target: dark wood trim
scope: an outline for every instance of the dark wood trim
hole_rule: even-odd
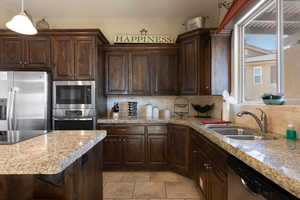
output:
[[[226,14],[219,26],[216,32],[218,33],[222,31],[225,27],[226,25],[230,23],[233,18],[250,2],[252,1],[250,0],[235,0],[234,2]]]
[[[46,30],[39,30],[37,36],[57,36],[61,35],[63,36],[67,35],[72,36],[97,36],[101,41],[103,45],[109,45],[110,43],[106,37],[104,35],[99,29],[50,29]],[[11,36],[28,37],[6,29],[0,29],[0,36]],[[33,37],[35,36],[30,36]]]

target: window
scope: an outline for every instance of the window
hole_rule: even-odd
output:
[[[235,25],[234,35],[235,41],[235,46],[234,51],[235,56],[234,73],[235,79],[233,91],[240,103],[257,103],[262,102],[261,95],[265,93],[282,93],[287,100],[287,104],[300,104],[300,93],[299,89],[300,81],[299,77],[300,73],[300,58],[299,54],[300,50],[300,0],[258,0],[251,4],[248,11]]]
[[[253,68],[254,80],[254,84],[258,85],[256,84],[262,84],[262,67],[255,67]]]

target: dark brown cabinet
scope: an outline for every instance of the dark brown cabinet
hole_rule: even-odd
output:
[[[72,37],[66,36],[57,36],[53,41],[53,63],[54,61],[53,76],[54,80],[73,80],[75,75],[74,70],[74,48],[73,41]]]
[[[22,67],[23,65],[23,49],[24,43],[23,39],[16,37],[2,37],[0,40],[0,54],[1,58],[0,62],[1,66],[16,67]]]
[[[141,52],[143,53],[134,52],[129,54],[130,61],[129,66],[129,94],[136,95],[149,95],[150,93],[150,64],[149,55],[146,53]]]
[[[0,37],[0,67],[9,68],[15,68],[20,69],[25,67],[30,69],[37,68],[49,68],[51,64],[51,43],[49,38],[40,36],[34,37],[18,37],[9,36],[5,37]]]
[[[169,125],[168,129],[169,141],[169,146],[172,148],[169,148],[169,152],[170,166],[173,170],[184,175],[189,175],[189,162],[190,158],[189,153],[190,139],[189,128],[184,126],[173,125]]]
[[[108,124],[104,124],[102,125],[98,125],[98,129],[107,130],[108,135],[106,139],[104,140],[103,159],[104,168],[107,170],[126,170],[139,169],[146,170],[144,169],[155,170],[164,170],[168,169],[168,160],[167,147],[168,143],[167,132],[167,126],[161,125],[151,125],[147,126],[143,125],[128,125],[116,124],[112,125]]]
[[[180,63],[179,76],[180,94],[185,95],[221,95],[224,90],[230,90],[230,68],[231,34],[226,32],[218,34],[214,33],[214,30],[208,29],[198,29],[178,36],[178,43],[180,46]]]
[[[110,53],[106,53],[105,60],[106,80],[106,94],[114,95],[118,94],[119,95],[124,94],[128,94],[128,78],[129,74],[128,61],[128,55],[122,52],[108,52]]]
[[[124,165],[130,167],[130,166],[135,167],[145,167],[146,162],[145,147],[145,142],[144,135],[140,136],[135,136],[129,135],[131,136],[124,136],[123,143],[123,147]]]
[[[167,169],[168,167],[168,130],[167,126],[161,125],[160,126],[154,125],[148,125],[147,128],[148,137],[147,148],[148,162],[149,168],[154,170],[161,169]]]
[[[94,80],[94,68],[96,64],[95,46],[95,42],[93,37],[69,36],[54,36],[53,39],[53,57],[54,67],[53,72],[54,80]]]
[[[106,48],[105,64],[106,68],[106,95],[140,95],[144,96],[153,95],[176,95],[178,92],[178,53],[176,47],[166,49],[162,47],[158,47],[154,48],[146,47],[135,48],[131,47],[122,47],[115,46]]]
[[[25,40],[25,67],[34,68],[47,68],[51,66],[51,43],[50,38],[46,37],[30,37]]]
[[[96,53],[95,48],[95,41],[94,37],[86,37],[82,36],[80,37],[76,37],[74,38],[75,54],[75,79],[80,80],[89,80],[94,79],[94,71],[96,63],[95,60],[96,55],[94,54]]]
[[[178,52],[177,50],[174,50],[170,51],[163,51],[159,53],[156,53],[151,56],[151,61],[152,77],[151,81],[152,85],[152,89],[151,94],[154,95],[177,95],[178,93]]]
[[[180,93],[184,95],[196,95],[198,94],[199,70],[199,62],[198,64],[199,56],[199,40],[200,39],[196,38],[195,39],[191,39],[184,41],[181,42],[180,47]]]
[[[191,162],[191,167],[192,175],[206,200],[227,200],[227,164],[226,162],[228,155],[205,138],[195,131],[191,131],[191,153],[192,157]]]
[[[103,164],[106,166],[121,167],[122,163],[122,138],[118,136],[107,136],[103,143],[103,150],[104,154],[103,159]]]

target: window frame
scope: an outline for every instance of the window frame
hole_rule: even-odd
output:
[[[262,100],[260,101],[246,101],[245,98],[245,57],[244,59],[245,51],[245,27],[254,19],[271,6],[275,6],[277,13],[276,19],[277,29],[276,35],[277,41],[276,48],[277,46],[276,57],[278,70],[277,71],[277,93],[284,93],[284,75],[283,52],[282,40],[283,32],[283,0],[259,0],[253,8],[243,16],[234,26],[234,50],[233,55],[236,56],[234,63],[234,68],[233,72],[234,80],[234,85],[233,94],[237,100],[238,103],[245,104],[263,104]]]

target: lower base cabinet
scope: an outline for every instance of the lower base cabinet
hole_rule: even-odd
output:
[[[138,125],[100,124],[97,129],[107,130],[108,134],[104,141],[103,158],[104,169],[107,170],[164,170],[168,169],[167,146],[167,126],[163,125],[142,125],[144,126]]]
[[[204,196],[205,200],[227,200],[227,165],[226,161],[228,156],[226,153],[210,142],[198,133],[196,131],[192,131],[191,136],[191,153],[192,151],[191,167],[192,175],[198,187]]]

